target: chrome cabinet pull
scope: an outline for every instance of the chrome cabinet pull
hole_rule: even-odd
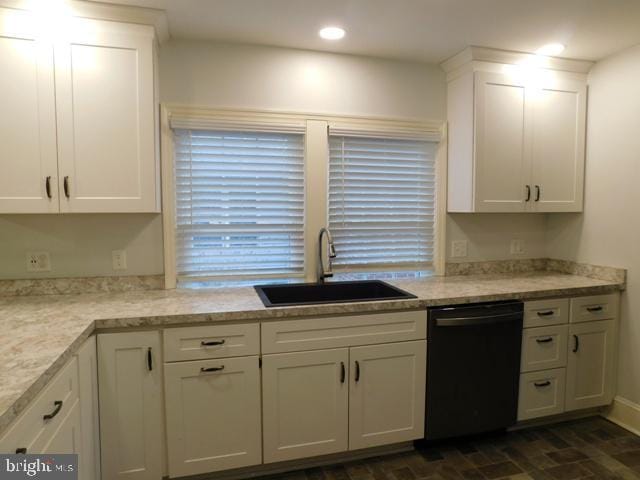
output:
[[[54,402],[55,409],[49,414],[45,414],[42,419],[46,421],[53,419],[60,411],[63,405],[63,401],[59,400]]]

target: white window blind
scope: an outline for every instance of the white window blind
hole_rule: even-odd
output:
[[[329,222],[337,252],[334,264],[337,269],[350,271],[382,269],[430,269],[433,263],[435,206],[435,158],[437,143],[417,140],[356,137],[331,135],[330,140],[329,194]]]
[[[304,275],[304,136],[300,134],[253,132],[233,132],[198,130],[175,130],[176,246],[176,267],[179,281],[247,280],[261,278],[294,277]]]

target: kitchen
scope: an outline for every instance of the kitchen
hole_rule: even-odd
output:
[[[640,7],[635,1],[540,1],[535,14],[527,3],[502,0],[398,2],[187,1],[139,0],[105,2],[4,0],[0,12],[1,102],[7,121],[0,124],[0,391],[0,453],[36,455],[77,452],[80,479],[245,478],[272,475],[290,478],[635,478],[640,477],[640,342],[635,291],[637,252],[637,117],[640,98]]]

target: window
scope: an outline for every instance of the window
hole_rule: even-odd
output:
[[[207,282],[221,280],[251,280],[259,278],[286,278],[302,276],[304,272],[304,140],[303,134],[193,130],[177,129],[174,133],[175,156],[176,236],[176,273],[179,282]]]
[[[432,268],[434,251],[435,195],[435,160],[437,143],[417,140],[330,136],[329,193],[329,227],[332,231],[337,252],[334,264],[337,270],[355,271],[362,270],[426,270]]]

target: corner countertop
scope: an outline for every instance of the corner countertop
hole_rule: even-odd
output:
[[[9,297],[0,298],[0,331],[2,338],[0,345],[0,436],[92,333],[112,329],[141,328],[161,328],[167,326],[249,320],[262,321],[295,317],[360,313],[426,308],[431,306],[517,299],[530,299],[559,296],[575,296],[608,293],[624,289],[624,283],[551,272],[518,273],[426,278],[418,280],[401,280],[388,282],[415,295],[415,299],[404,300],[265,308],[252,287],[204,290],[160,290],[137,292]]]

